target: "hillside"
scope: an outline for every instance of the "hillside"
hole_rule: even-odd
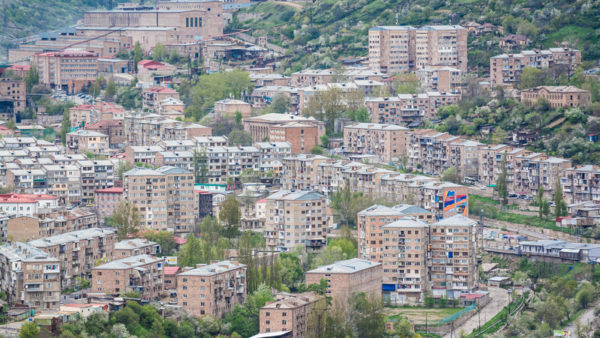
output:
[[[322,0],[315,3],[305,3],[301,9],[268,0],[240,13],[227,29],[250,28],[255,36],[268,35],[271,42],[289,49],[291,57],[286,64],[288,71],[295,71],[307,66],[324,68],[332,66],[340,58],[347,57],[366,56],[367,34],[369,28],[376,25],[399,25],[458,24],[473,21],[481,23],[488,22],[502,27],[506,33],[517,33],[527,35],[532,42],[527,48],[547,48],[566,42],[582,50],[584,60],[593,60],[600,57],[600,45],[597,31],[600,26],[600,1],[532,0],[458,0],[454,1],[396,0]],[[470,38],[470,46],[478,50],[470,52],[471,66],[486,67],[489,56],[499,51],[496,46],[499,36],[485,36],[476,39]]]
[[[0,4],[0,22],[3,28],[0,31],[0,46],[3,49],[14,45],[19,39],[30,35],[53,30],[58,28],[75,24],[81,18],[85,10],[101,8],[107,8],[117,3],[123,1],[117,0],[6,0]]]

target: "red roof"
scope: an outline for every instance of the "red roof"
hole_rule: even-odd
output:
[[[258,203],[266,203],[266,198],[262,198],[264,199],[261,199],[255,202]]]
[[[163,93],[170,94],[176,94],[177,92],[173,89],[165,87],[151,87],[147,89],[144,91],[149,92]]]
[[[29,71],[31,67],[30,65],[14,65],[6,69],[11,70],[16,70],[25,71]]]
[[[98,54],[94,52],[85,51],[81,50],[63,50],[65,51],[49,52],[35,54],[38,56],[49,56],[68,57],[98,57]]]
[[[481,298],[485,296],[485,294],[477,293],[469,293],[467,294],[461,294],[460,298],[471,299],[476,299]]]
[[[12,197],[10,198],[0,198],[0,203],[30,203],[35,204],[38,202],[35,200],[27,198]]]
[[[10,129],[5,126],[1,125],[0,125],[0,130],[8,130]]]
[[[56,196],[51,195],[47,194],[23,194],[9,193],[7,194],[0,194],[0,198],[23,198],[35,200],[35,201],[40,200],[54,200],[59,198]]]
[[[174,237],[174,239],[176,243],[176,244],[181,245],[186,243],[187,241],[187,239],[179,237]]]
[[[164,275],[176,275],[179,271],[181,268],[177,266],[165,266],[163,270],[164,271]]]
[[[96,190],[93,192],[98,193],[111,193],[122,194],[123,192],[123,187],[110,187],[112,188],[108,188]]]
[[[138,63],[138,67],[142,67],[144,68],[157,70],[158,69],[166,68],[166,65],[163,63],[157,61],[151,60],[143,60],[139,62]]]

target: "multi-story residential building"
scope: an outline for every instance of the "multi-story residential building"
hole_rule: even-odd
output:
[[[137,292],[145,299],[153,299],[158,297],[163,289],[164,279],[164,274],[163,270],[164,262],[164,258],[159,258],[149,255],[143,254],[115,260],[108,263],[97,266],[92,269],[91,289],[95,292],[99,292],[117,296],[129,292]]]
[[[561,181],[564,196],[567,203],[570,204],[579,203],[587,201],[598,202],[600,201],[600,167],[592,165],[585,165],[580,167],[573,167],[566,169]]]
[[[243,172],[247,170],[259,170],[260,160],[260,152],[255,146],[239,146],[235,147],[214,147],[204,148],[200,150],[198,158],[200,168],[206,168],[206,172],[208,183],[226,183],[229,177],[237,177]]]
[[[183,272],[177,275],[177,285],[178,305],[181,306],[193,315],[198,317],[206,315],[210,315],[216,318],[221,318],[232,311],[235,305],[242,304],[246,297],[246,265],[231,261],[212,262],[210,265],[198,264],[195,269],[185,267]]]
[[[311,191],[293,191],[281,190],[271,195],[266,198],[266,213],[265,230],[264,234],[267,241],[267,246],[273,248],[280,248],[284,250],[293,250],[296,246],[301,245],[306,247],[325,246],[328,228],[331,224],[331,220],[327,213],[327,200],[325,196],[317,192]]]
[[[8,169],[6,172],[6,187],[12,187],[15,193],[28,194],[48,194],[48,189],[46,171],[39,169],[25,170],[19,169]]]
[[[501,54],[490,58],[490,82],[492,87],[500,86],[515,87],[521,82],[521,75],[524,68],[529,67],[540,69],[549,68],[554,68],[559,70],[572,71],[575,67],[581,63],[581,51],[569,48],[551,48],[547,50],[533,50],[523,51],[517,54]]]
[[[114,255],[115,259],[119,259],[127,257],[142,255],[146,255],[157,256],[160,252],[160,245],[154,242],[141,238],[134,238],[120,241],[115,243],[114,248]]]
[[[158,153],[164,151],[164,148],[158,145],[152,146],[127,146],[125,149],[125,160],[131,164],[136,164],[138,163],[151,165],[155,165],[156,158]]]
[[[382,162],[388,162],[397,161],[405,152],[405,147],[407,128],[396,125],[366,123],[357,123],[359,124],[348,125],[344,127],[344,146],[345,152],[361,154],[373,154],[378,156]]]
[[[355,258],[354,258],[349,260],[339,261],[329,265],[322,266],[306,272],[305,277],[305,285],[319,284],[322,279],[327,280],[328,284],[326,295],[332,298],[332,304],[335,306],[340,306],[344,307],[348,305],[348,300],[354,293],[364,292],[381,298],[383,274],[382,264]]]
[[[191,140],[165,140],[167,141],[162,141],[157,144],[159,146],[166,151],[176,152],[189,151],[193,151],[195,147],[195,141]]]
[[[270,127],[268,141],[271,142],[288,142],[291,146],[291,153],[308,153],[316,146],[320,145],[319,131],[319,127],[317,126],[300,122],[290,122]]]
[[[259,317],[259,333],[270,333],[291,331],[293,338],[312,337],[318,335],[317,326],[313,324],[315,318],[319,318],[324,315],[327,305],[325,297],[317,295],[311,292],[297,294],[283,293],[275,294],[275,300],[260,308]]]
[[[60,260],[60,268],[61,288],[64,289],[76,285],[75,277],[78,277],[90,279],[91,275],[91,270],[99,259],[112,259],[113,253],[115,234],[115,230],[108,228],[92,228],[90,229],[81,230],[29,241],[28,244],[41,250]]]
[[[328,92],[335,92],[339,99],[340,100],[351,106],[361,106],[365,95],[373,92],[376,87],[381,87],[384,85],[379,82],[360,81],[361,87],[359,88],[358,84],[353,82],[331,83],[298,88],[298,111],[306,115],[305,111],[309,106],[311,99],[319,99],[322,95]]]
[[[179,233],[188,233],[194,225],[196,210],[193,193],[194,177],[193,173],[183,169],[174,167],[162,167],[157,169],[136,168],[124,173],[123,192],[124,199],[131,202],[139,209],[142,226],[154,230],[169,230]]]
[[[195,137],[193,138],[193,142],[194,142],[197,150],[200,151],[203,149],[210,147],[223,147],[228,145],[228,140],[227,136],[204,136],[202,137]]]
[[[273,113],[247,118],[243,120],[244,128],[252,137],[255,142],[260,142],[269,139],[270,135],[271,135],[270,130],[274,127],[293,122],[296,122],[317,127],[317,133],[316,135],[318,139],[325,134],[325,123],[317,120],[312,117],[306,117],[287,114],[277,114]],[[277,140],[269,140],[272,141],[287,141],[294,147],[295,140],[281,139]]]
[[[235,117],[236,113],[240,113],[242,118],[247,118],[251,116],[251,105],[243,101],[232,99],[223,99],[225,100],[216,101],[214,104],[214,117],[217,119],[221,119],[227,116],[231,117]]]
[[[125,143],[125,135],[123,121],[122,119],[120,120],[103,120],[90,124],[84,125],[85,130],[89,130],[104,134],[108,136],[108,142],[110,150],[115,149],[122,149]]]
[[[132,115],[126,115],[124,118],[124,125],[126,144],[132,146],[151,146],[166,140],[190,140],[195,137],[206,136],[212,136],[212,129],[195,123],[177,121],[158,114],[137,113]]]
[[[33,61],[36,66],[39,73],[40,83],[50,87],[57,88],[65,90],[69,93],[74,93],[79,91],[97,78],[98,71],[97,67],[98,53],[90,52],[80,49],[68,49],[61,51],[49,52],[41,53],[34,55]]]
[[[3,112],[0,110],[0,115],[3,119],[8,120],[13,119],[17,113],[21,113],[25,110],[26,106],[26,96],[27,94],[25,81],[16,79],[2,78],[0,80],[0,98],[12,102],[12,109],[8,112]]]
[[[427,119],[431,120],[436,119],[436,115],[439,107],[453,104],[457,104],[461,97],[461,94],[432,92],[417,94],[400,94],[394,97],[374,98],[369,98],[365,100],[365,104],[374,123],[397,124],[410,126],[419,125]]]
[[[102,121],[123,120],[124,114],[124,108],[121,106],[114,103],[104,102],[100,102],[96,104],[84,104],[73,107],[69,109],[69,116],[72,127],[79,127],[79,128]]]
[[[60,296],[61,290],[59,260],[51,255],[39,249],[25,243],[17,242],[14,242],[0,246],[0,288],[5,293],[8,303],[12,305],[20,304],[29,306],[33,308],[37,311],[55,311],[59,309],[60,305]]]
[[[260,156],[260,160],[259,171],[272,171],[275,173],[279,173],[282,167],[281,160],[291,154],[291,144],[288,142],[258,142],[253,145],[259,150]]]
[[[115,176],[115,167],[113,162],[109,160],[81,160],[76,162],[76,165],[80,168],[81,174],[81,179],[82,201],[87,204],[92,204],[94,197],[94,191],[111,188],[114,186]]]
[[[415,74],[419,80],[421,88],[426,91],[434,91],[444,93],[456,93],[461,91],[462,83],[462,73],[459,69],[450,67],[426,67],[416,71]]]
[[[98,224],[97,215],[93,210],[85,208],[77,208],[70,210],[61,209],[57,211],[49,211],[38,209],[40,212],[32,216],[26,216],[12,217],[7,221],[6,232],[7,236],[16,241],[25,241],[38,239],[78,230],[89,229],[95,228]]]
[[[150,87],[144,89],[142,93],[142,100],[143,108],[149,109],[154,111],[158,111],[160,102],[166,99],[171,98],[180,99],[179,93],[175,90],[170,88],[164,87]]]
[[[255,88],[250,96],[250,100],[253,108],[260,109],[264,108],[272,103],[274,99],[280,97],[285,99],[288,103],[288,112],[298,112],[298,88],[294,87],[286,86],[265,86],[263,87]]]
[[[154,162],[156,166],[171,166],[184,169],[194,171],[194,153],[191,151],[162,151],[157,153],[156,152],[155,162]]]
[[[58,208],[58,197],[49,195],[41,195],[19,194],[10,193],[8,194],[0,194],[0,212],[14,217],[27,216],[32,216],[43,210],[48,210]]]
[[[427,289],[427,250],[429,225],[412,217],[404,217],[383,226],[383,284],[384,296],[392,302],[420,302]]]
[[[430,237],[429,241],[431,249],[428,253],[429,282],[434,297],[459,298],[461,293],[469,292],[477,286],[478,274],[476,259],[477,222],[461,215],[455,215],[432,224],[430,228]]]
[[[73,154],[90,152],[96,155],[103,155],[108,153],[109,145],[108,135],[90,130],[80,129],[66,134],[66,146],[68,154]]]
[[[540,99],[546,100],[552,109],[585,106],[591,105],[591,94],[588,90],[584,90],[573,86],[541,86],[521,91],[521,102],[529,105],[533,105]]]
[[[406,142],[407,146],[406,154],[408,159],[408,167],[414,170],[420,170],[426,173],[441,173],[450,166],[448,162],[450,153],[449,145],[461,139],[448,133],[441,133],[431,129],[418,129],[408,133]]]
[[[99,216],[102,221],[108,217],[112,217],[114,211],[118,206],[123,199],[123,187],[112,187],[110,188],[100,189],[94,191],[94,202],[95,208]]]
[[[42,168],[46,174],[48,193],[58,197],[66,203],[79,203],[82,199],[81,171],[76,165],[44,165]]]
[[[388,74],[412,72],[430,66],[447,66],[457,68],[463,72],[467,72],[467,43],[468,31],[460,26],[425,26],[418,28],[407,26],[380,26],[369,29],[369,66],[373,70]]]
[[[404,213],[397,209],[380,205],[374,205],[357,213],[358,241],[358,258],[379,262],[383,261],[384,250],[383,226],[405,217]]]

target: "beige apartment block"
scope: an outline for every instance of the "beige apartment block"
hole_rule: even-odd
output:
[[[329,160],[329,158],[320,155],[304,154],[297,154],[297,155],[285,157],[282,160],[285,170],[285,174],[281,178],[281,184],[286,189],[291,189],[308,190],[312,189],[316,190],[317,182],[317,172],[319,164]]]
[[[478,273],[476,258],[477,222],[461,215],[456,215],[431,224],[430,241],[431,250],[427,265],[429,269],[430,283],[434,297],[447,297],[451,299],[459,298],[461,293],[469,292],[477,287]]]
[[[60,265],[61,289],[65,289],[76,285],[75,277],[79,277],[89,279],[92,269],[98,260],[103,259],[112,259],[113,253],[115,234],[115,230],[111,228],[92,228],[90,229],[75,231],[40,239],[29,241],[28,244],[41,250],[59,259]]]
[[[124,199],[134,204],[139,209],[142,227],[155,230],[164,231],[169,230],[178,233],[188,233],[195,224],[195,213],[196,209],[193,192],[194,176],[192,172],[180,168],[164,166],[157,169],[135,168],[125,173],[123,179]]]
[[[436,119],[438,109],[443,106],[457,104],[461,98],[460,94],[433,92],[416,94],[400,94],[396,96],[390,97],[369,98],[365,100],[365,104],[374,123],[407,125],[409,127],[413,124],[420,125],[427,119],[431,120]]]
[[[328,229],[332,223],[332,219],[327,213],[327,198],[322,194],[312,191],[293,191],[281,190],[271,195],[266,198],[266,213],[265,230],[264,234],[267,241],[267,246],[271,248],[281,248],[287,250],[292,250],[299,245],[308,247],[313,246],[325,246]]]
[[[275,295],[275,300],[268,303],[260,309],[259,318],[260,327],[259,333],[271,333],[285,331],[292,331],[292,338],[312,337],[318,334],[317,328],[314,323],[316,318],[320,318],[324,314],[327,309],[326,298],[315,294],[311,292],[307,292],[298,294],[293,294],[281,292]]]
[[[95,292],[118,296],[124,293],[131,292],[138,292],[145,299],[153,299],[158,297],[163,289],[164,277],[163,266],[164,268],[164,259],[142,254],[143,255],[132,256],[112,261],[108,263],[97,266],[92,269],[91,289]]]
[[[185,267],[183,272],[177,275],[177,286],[178,304],[195,316],[200,317],[206,315],[210,315],[219,319],[232,311],[235,305],[242,304],[246,297],[246,266],[237,262],[229,261],[214,262],[209,265],[202,264],[198,264],[195,269]]]
[[[587,201],[598,202],[600,201],[600,167],[593,165],[585,165],[578,167],[573,167],[566,169],[561,181],[564,196],[567,203],[570,204],[579,203]]]
[[[114,250],[114,258],[119,259],[134,256],[142,255],[146,255],[157,256],[161,250],[159,244],[142,238],[135,238],[133,239],[128,239],[115,243]]]
[[[6,235],[11,239],[15,241],[24,241],[44,238],[74,231],[95,228],[98,224],[98,219],[96,214],[92,209],[86,208],[77,208],[70,210],[48,211],[44,210],[31,216],[26,216],[12,217],[7,221],[6,230]]]
[[[376,296],[381,297],[383,274],[382,264],[356,258],[347,260],[339,261],[332,264],[319,267],[313,270],[307,271],[305,275],[305,285],[319,284],[322,279],[328,280],[328,287],[325,295],[332,298],[332,305],[347,307],[349,298],[355,294],[362,292]]]
[[[385,297],[393,303],[404,303],[408,302],[415,303],[422,301],[423,296],[427,289],[427,250],[429,225],[412,217],[404,217],[383,226],[383,283],[386,287]]]
[[[109,149],[109,139],[108,135],[90,130],[80,129],[66,134],[66,146],[68,154],[74,154],[90,152],[96,155],[104,155],[108,153]]]
[[[268,141],[271,142],[286,142],[290,144],[291,153],[310,153],[312,149],[320,144],[320,139],[319,126],[314,125],[301,122],[289,122],[287,123],[281,124],[270,127]]]
[[[224,99],[214,103],[214,115],[216,119],[221,119],[227,116],[234,117],[238,111],[243,118],[247,118],[251,116],[251,105],[243,101],[232,99]]]
[[[576,66],[581,63],[581,51],[569,48],[551,48],[547,50],[529,50],[514,54],[501,54],[490,58],[490,82],[492,87],[500,86],[511,87],[515,87],[520,84],[522,72],[524,68],[529,67],[540,69],[553,68],[559,71],[565,71],[574,70]]]
[[[9,118],[13,118],[17,113],[21,113],[25,110],[26,104],[26,99],[27,93],[25,81],[21,80],[12,79],[4,78],[0,78],[0,97],[4,97],[2,98],[12,100],[13,104],[13,114],[15,115]],[[7,116],[3,117],[6,118]]]
[[[150,110],[158,111],[160,107],[160,102],[166,99],[172,98],[176,99],[180,99],[179,93],[173,89],[165,87],[159,87],[157,86],[144,89],[142,93],[142,98],[143,108],[152,109]]]
[[[405,73],[425,68],[429,66],[445,66],[457,68],[462,72],[467,72],[467,44],[468,30],[460,26],[425,26],[418,28],[410,26],[379,26],[369,29],[369,65],[371,69],[389,74]]]
[[[270,137],[270,129],[286,123],[297,122],[314,126],[318,128],[317,134],[319,138],[325,134],[325,122],[319,121],[312,117],[306,117],[287,114],[277,114],[273,113],[254,117],[247,118],[243,120],[244,128],[252,137],[255,142],[260,142]],[[284,140],[290,142],[289,140]]]
[[[382,162],[388,162],[396,161],[405,153],[407,128],[401,126],[388,124],[364,123],[351,124],[344,127],[344,144],[345,152],[360,154],[373,154],[378,156]]]
[[[37,248],[25,243],[17,242],[14,242],[0,246],[0,290],[6,294],[8,304],[13,305],[26,305],[32,307],[37,311],[55,311],[59,309],[60,305],[60,294],[61,290],[60,277],[60,263],[58,259],[47,253]]]
[[[461,91],[463,81],[462,78],[463,73],[457,68],[448,67],[442,66],[444,67],[427,67],[417,70],[415,74],[419,80],[421,88],[425,91],[435,91],[443,93],[456,93]]]
[[[535,105],[538,100],[542,99],[546,100],[552,109],[561,108],[565,108],[587,106],[591,103],[591,94],[588,90],[584,90],[573,86],[541,86],[521,91],[521,102],[522,102],[528,105]]]
[[[212,136],[212,129],[195,123],[177,121],[158,114],[138,113],[124,116],[124,127],[126,144],[132,146],[144,146],[153,145],[166,140],[190,140],[195,137],[206,136]]]

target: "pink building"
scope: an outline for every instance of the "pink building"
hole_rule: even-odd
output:
[[[94,199],[95,207],[97,211],[98,215],[101,219],[112,216],[114,211],[122,200],[123,198],[123,187],[113,187],[109,188],[97,190],[94,191]]]

